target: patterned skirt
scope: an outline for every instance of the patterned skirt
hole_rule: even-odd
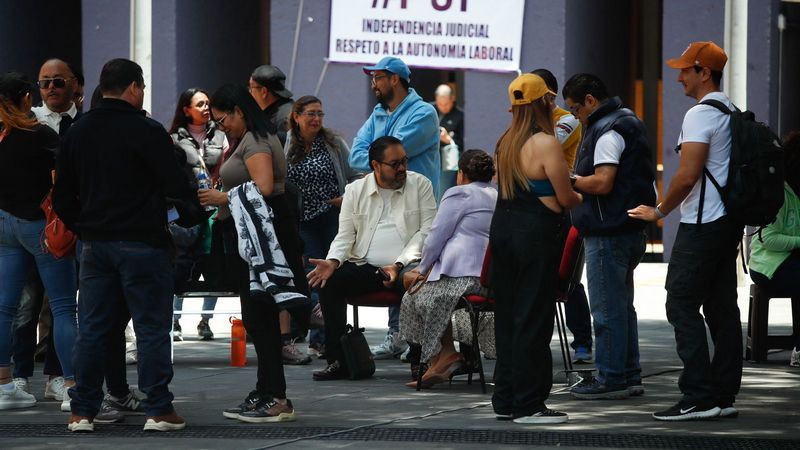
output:
[[[478,277],[458,277],[454,278],[443,276],[439,280],[427,282],[419,291],[412,295],[406,293],[402,300],[400,319],[400,336],[407,341],[421,345],[421,363],[427,363],[442,350],[440,340],[450,322],[453,311],[460,297],[464,295],[479,294],[484,290],[481,285]]]

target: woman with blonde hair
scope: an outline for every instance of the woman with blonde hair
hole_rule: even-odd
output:
[[[490,247],[492,255],[491,284],[495,300],[495,329],[497,353],[496,382],[492,402],[498,419],[512,419],[517,423],[562,423],[568,420],[567,414],[546,408],[545,403],[552,385],[552,358],[549,346],[553,332],[557,274],[560,252],[559,243],[564,210],[580,203],[583,198],[571,188],[568,170],[560,145],[554,134],[552,93],[539,75],[523,74],[509,85],[512,117],[511,125],[498,141],[496,151],[499,191],[498,200],[490,229]]]

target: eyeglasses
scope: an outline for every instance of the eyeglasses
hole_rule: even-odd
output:
[[[48,89],[52,82],[53,88],[64,88],[67,81],[72,79],[75,77],[67,78],[58,77],[54,78],[47,78],[41,79],[37,81],[37,86],[42,89]]]
[[[371,75],[371,82],[374,84],[376,84],[380,79],[389,77],[387,76],[389,75],[381,74],[375,74]]]
[[[264,88],[264,86],[257,85],[257,86],[248,85],[248,92],[252,92],[252,90],[257,89]]]
[[[218,125],[224,127],[224,122],[226,119],[228,115],[229,114],[226,114],[221,117],[217,119],[215,119],[215,121],[217,124]]]
[[[396,161],[390,162],[386,162],[378,161],[380,165],[381,164],[389,166],[394,170],[398,170],[401,166],[403,167],[407,167],[409,161],[407,157],[405,157],[401,159]]]
[[[572,115],[576,117],[578,112],[583,105],[580,103],[574,103],[573,105],[568,107]]]
[[[325,115],[325,113],[321,111],[307,111],[300,114],[309,117],[316,117],[323,118]]]

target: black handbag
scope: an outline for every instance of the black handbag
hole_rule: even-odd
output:
[[[349,372],[349,379],[354,380],[368,378],[372,377],[376,368],[372,354],[365,338],[363,334],[364,328],[355,329],[348,323],[345,334],[341,338],[341,343],[342,353]]]

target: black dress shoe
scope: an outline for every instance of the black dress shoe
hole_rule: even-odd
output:
[[[327,365],[325,369],[318,371],[313,372],[312,376],[314,380],[319,381],[323,381],[345,379],[349,377],[348,370],[340,365],[339,361],[335,361]]]

